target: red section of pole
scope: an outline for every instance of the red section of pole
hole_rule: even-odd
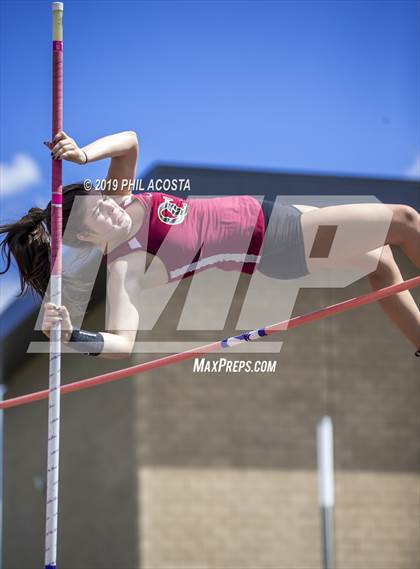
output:
[[[334,305],[269,326],[263,329],[267,335],[293,328],[365,305],[413,288],[420,286],[420,277],[415,277],[404,282],[376,291],[350,299]],[[197,355],[213,352],[222,348],[221,341],[217,341],[212,343],[183,352],[171,355],[116,371],[103,374],[90,378],[78,381],[60,387],[61,394],[87,389],[97,385],[119,380],[131,376],[181,361],[191,359]],[[11,408],[47,398],[50,390],[43,390],[0,402],[0,409]],[[241,340],[234,343],[238,344],[247,340]],[[258,335],[249,338],[253,341]]]
[[[60,206],[62,202],[62,160],[52,160],[52,204],[51,227],[51,269],[53,275],[61,275],[62,267],[61,251],[62,245],[62,215]],[[52,99],[52,141],[57,133],[63,129],[63,41],[53,41],[53,88]]]

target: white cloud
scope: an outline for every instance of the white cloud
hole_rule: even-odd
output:
[[[37,184],[41,181],[41,173],[37,164],[30,156],[23,154],[17,154],[13,156],[12,162],[7,164],[3,162],[0,163],[0,195],[5,196],[15,194],[18,192],[22,192],[31,186]]]
[[[405,173],[408,178],[415,180],[420,180],[420,154],[419,154],[408,169],[407,169]]]

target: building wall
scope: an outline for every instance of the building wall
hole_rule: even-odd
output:
[[[171,569],[318,569],[321,565],[320,528],[317,498],[315,430],[318,419],[327,412],[333,418],[335,430],[335,458],[337,497],[335,516],[337,568],[342,569],[413,569],[420,566],[420,438],[418,362],[412,355],[412,347],[388,324],[378,305],[371,305],[281,334],[284,344],[279,354],[241,354],[248,359],[277,359],[278,366],[276,374],[193,374],[190,360],[137,377],[62,397],[62,432],[59,557],[62,569],[112,568]],[[5,412],[5,447],[4,560],[7,569],[40,567],[43,561],[44,493],[42,486],[46,462],[47,404],[40,402]],[[303,313],[368,291],[366,279],[344,289],[306,289],[300,292],[294,314]],[[28,357],[10,381],[8,396],[44,388],[48,380],[47,356]],[[123,367],[131,363],[70,355],[64,357],[64,382]],[[183,283],[152,335],[155,340],[173,339],[180,306],[188,283]],[[85,326],[89,329],[103,328],[102,306],[88,316]],[[196,338],[206,342],[236,330],[196,332]],[[153,358],[158,354],[137,354],[132,363]],[[202,313],[213,310],[211,301],[202,303]],[[405,278],[412,276],[412,267],[402,264]],[[242,278],[236,297],[238,305],[245,282]],[[268,300],[261,297],[261,312]]]

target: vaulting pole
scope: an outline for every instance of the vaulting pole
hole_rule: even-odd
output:
[[[48,447],[45,546],[45,569],[56,569],[58,505],[60,409],[61,361],[61,323],[59,322],[51,328],[50,345],[49,376]],[[62,243],[62,161],[52,159],[51,238],[51,264],[50,301],[59,306],[61,305]],[[55,1],[52,5],[53,26],[52,49],[52,140],[63,127],[62,120],[63,96],[63,4]]]

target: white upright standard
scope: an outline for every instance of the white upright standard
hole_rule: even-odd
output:
[[[318,469],[319,491],[319,501],[321,510],[324,569],[333,569],[334,565],[334,546],[333,519],[334,497],[334,469],[333,446],[333,427],[331,418],[326,416],[318,423],[317,432],[317,447]]]

